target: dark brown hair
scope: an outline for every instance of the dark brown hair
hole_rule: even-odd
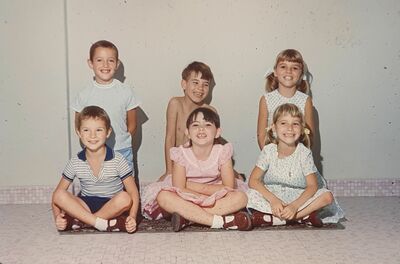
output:
[[[95,119],[99,119],[105,122],[106,128],[108,131],[111,127],[111,122],[109,117],[105,110],[100,107],[96,106],[87,106],[80,112],[77,119],[76,128],[79,130],[81,127],[82,121],[91,118]]]
[[[182,75],[182,79],[186,81],[188,81],[189,77],[193,71],[196,75],[197,74],[201,73],[201,78],[210,82],[213,80],[213,75],[209,66],[201,62],[195,61],[191,63],[183,70]]]
[[[102,40],[95,42],[90,48],[89,55],[90,61],[93,61],[94,53],[95,55],[95,50],[100,47],[104,48],[108,48],[113,49],[116,53],[116,58],[118,61],[118,50],[116,46],[111,42],[106,40]]]

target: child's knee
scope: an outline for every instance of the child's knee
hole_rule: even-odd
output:
[[[170,194],[168,191],[160,191],[156,198],[157,202],[161,208],[164,208],[166,203],[168,203],[169,198]]]
[[[328,205],[332,203],[334,199],[333,194],[330,192],[326,192],[323,197],[324,201],[325,204]]]
[[[231,198],[233,203],[241,207],[245,207],[247,204],[248,199],[246,194],[244,192],[239,191],[231,193]]]
[[[116,196],[115,197],[115,203],[119,205],[121,208],[128,209],[132,206],[132,200],[128,193],[124,191],[125,192],[121,192]]]
[[[52,197],[52,201],[53,203],[58,205],[64,201],[66,200],[66,196],[68,196],[68,195],[67,191],[62,189],[59,189],[54,191]]]

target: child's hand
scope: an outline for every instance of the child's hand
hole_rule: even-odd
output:
[[[282,218],[282,216],[281,215],[284,208],[283,202],[280,199],[276,198],[277,199],[273,199],[270,204],[271,204],[272,215],[277,216],[277,217]]]
[[[283,219],[290,220],[294,219],[297,213],[298,210],[299,209],[292,204],[288,204],[290,205],[285,206],[281,214],[281,216]]]
[[[67,225],[67,220],[64,218],[65,214],[66,213],[61,213],[57,215],[55,219],[55,223],[57,230],[61,231],[66,229]]]
[[[128,233],[133,233],[136,229],[137,225],[136,220],[134,217],[130,216],[128,216],[125,223],[126,229]]]

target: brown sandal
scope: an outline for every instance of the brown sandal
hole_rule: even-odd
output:
[[[227,222],[227,216],[223,216],[223,222],[224,220],[223,228],[227,229],[236,229],[242,231],[247,231],[252,229],[252,224],[250,215],[248,213],[243,211],[240,211],[232,215],[228,215],[233,216],[233,220]]]
[[[272,226],[273,224],[273,218],[272,214],[264,213],[261,212],[256,210],[253,210],[251,213],[251,219],[253,227],[259,227],[268,226]],[[270,219],[270,221],[266,221],[264,218],[264,216],[268,216]]]
[[[174,232],[178,232],[187,226],[188,226],[191,224],[190,221],[189,221],[177,213],[173,213],[171,217],[171,221],[172,227]]]
[[[79,220],[74,218],[71,216],[67,214],[64,215],[64,219],[66,219],[67,223],[67,225],[65,229],[61,231],[67,231],[83,229],[83,228],[87,227],[87,225]]]
[[[107,220],[108,222],[108,226],[106,231],[111,232],[127,232],[126,227],[126,216],[121,215],[115,218],[115,219],[111,219]],[[111,224],[111,221],[113,221],[115,220],[115,222],[112,226]]]
[[[323,226],[323,222],[322,221],[318,215],[318,211],[313,211],[308,217],[304,218],[301,221],[301,222],[314,227],[321,227]]]

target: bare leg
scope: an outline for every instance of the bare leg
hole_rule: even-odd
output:
[[[210,208],[203,208],[204,210],[210,214],[215,215],[226,215],[234,213],[240,210],[246,206],[247,204],[247,195],[243,192],[237,191],[235,192],[231,192],[227,193],[227,195],[221,199],[216,201],[215,206]]]
[[[177,213],[186,219],[193,222],[209,226],[211,226],[213,221],[213,215],[207,212],[197,205],[183,199],[176,194],[172,192],[166,191],[161,191],[157,197],[157,201],[161,208],[162,208],[169,213]]]
[[[302,219],[307,216],[311,214],[311,213],[324,207],[332,203],[333,201],[333,196],[331,192],[327,192],[325,193],[324,193],[315,200],[310,204],[306,207],[302,209],[302,210],[298,212],[296,218],[298,219]]]
[[[86,204],[79,198],[75,196],[66,190],[57,190],[53,195],[53,201],[55,204],[69,215],[89,225],[94,226],[96,221],[96,216],[92,214]]]
[[[105,219],[112,219],[120,215],[124,212],[130,209],[132,205],[132,201],[131,198],[127,192],[123,191],[111,198],[111,200],[106,203],[100,210],[93,214],[96,216]]]

